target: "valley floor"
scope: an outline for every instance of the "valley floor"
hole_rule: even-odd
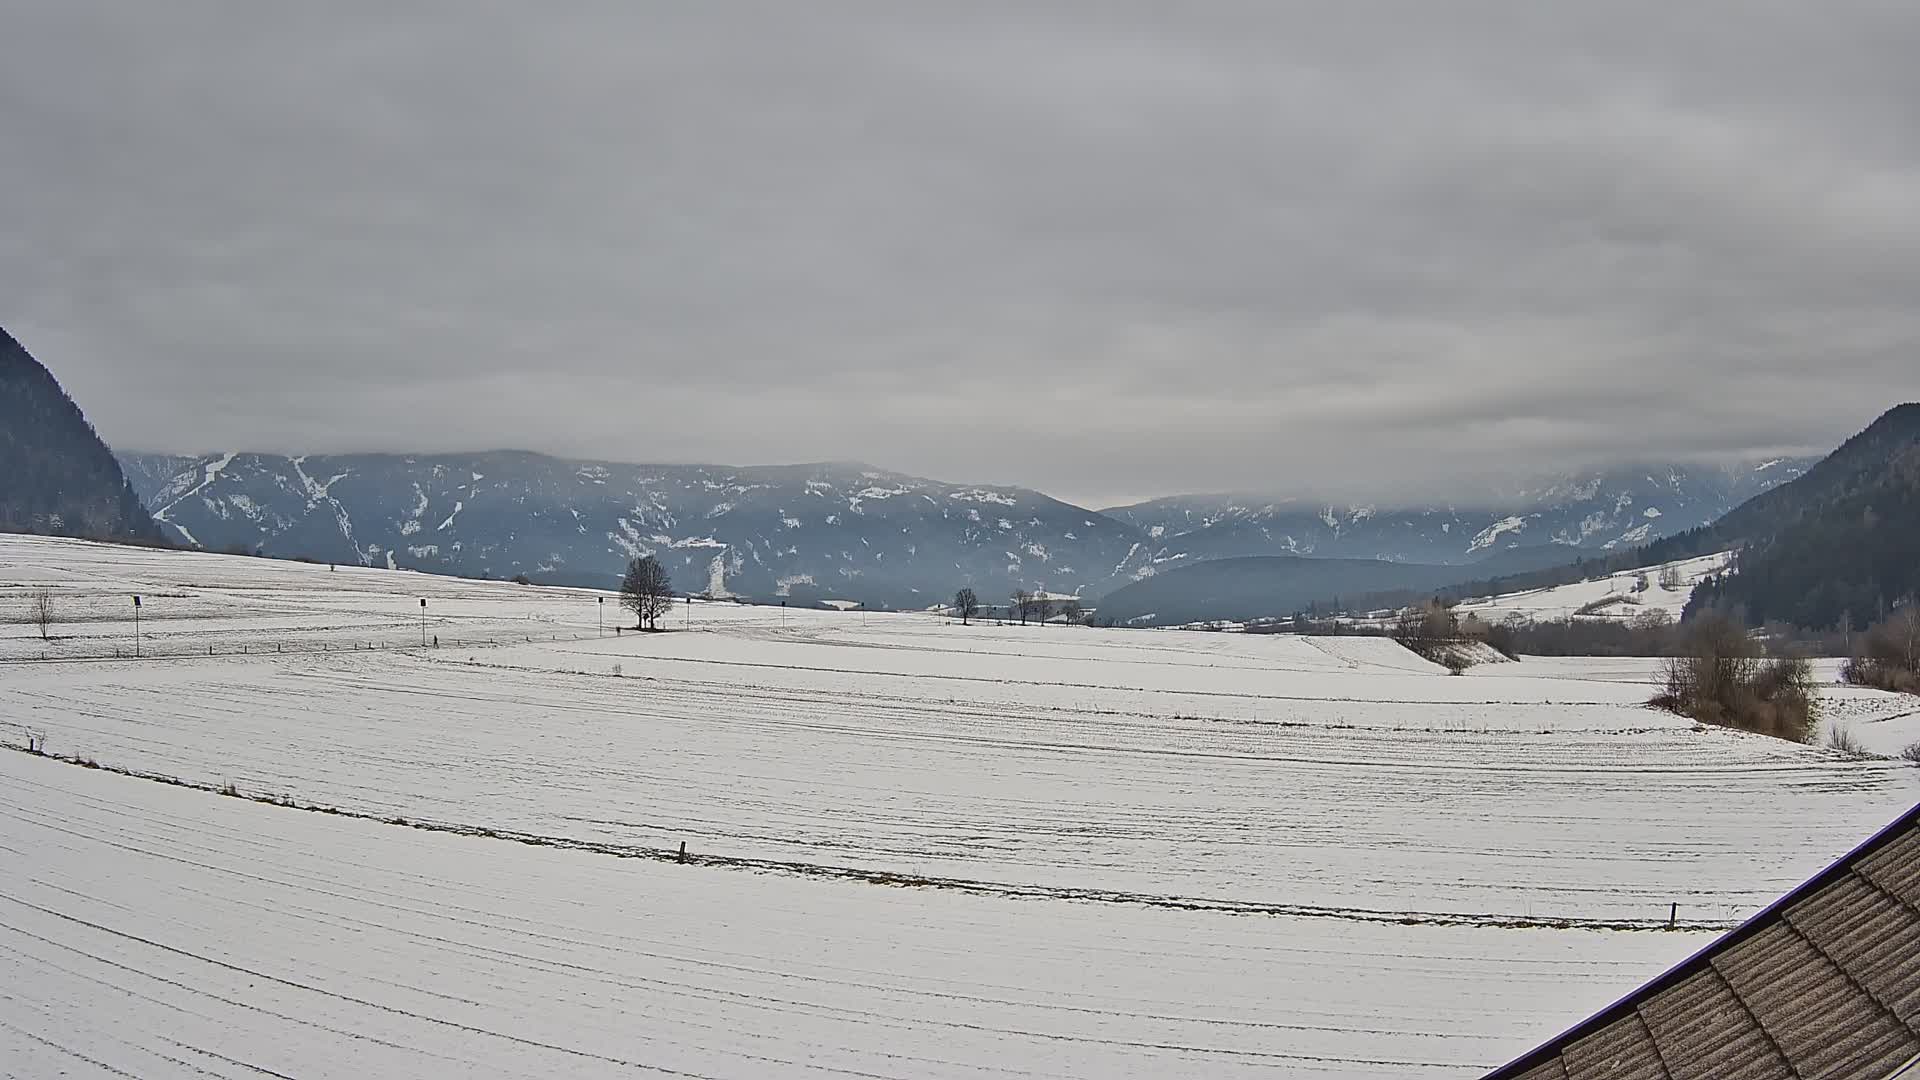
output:
[[[10,619],[43,586],[62,615],[48,642],[23,621],[0,625],[0,739],[106,768],[0,752],[0,1062],[11,1075],[618,1075],[767,1076],[1475,1075],[1624,993],[1804,878],[1920,798],[1920,769],[1690,725],[1642,707],[1652,668],[1636,661],[1526,661],[1452,678],[1387,641],[953,624],[939,618],[694,604],[667,634],[602,636],[597,593],[0,536],[0,602]],[[1847,689],[1829,695],[1836,713],[1890,745],[1908,724],[1903,698]],[[142,659],[132,660],[131,594],[142,594]]]

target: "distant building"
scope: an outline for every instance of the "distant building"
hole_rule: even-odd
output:
[[[1525,1056],[1487,1075],[1486,1080],[1681,1080],[1695,1077],[1731,1080],[1920,1080],[1920,805],[1846,856],[1735,930],[1622,1000]]]
[[[1080,598],[1076,595],[1053,593],[1041,589],[1030,595],[1034,608],[1030,618],[1040,622],[1067,621],[1071,622],[1085,619],[1092,609],[1083,606]]]

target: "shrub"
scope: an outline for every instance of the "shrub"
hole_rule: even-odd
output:
[[[1817,719],[1817,697],[1810,664],[1801,658],[1761,659],[1758,647],[1736,620],[1710,612],[1682,628],[1681,652],[1665,664],[1665,690],[1650,703],[1696,720],[1803,743],[1812,739]]]
[[[1920,766],[1920,741],[1909,745],[1899,755],[1905,760]]]
[[[1444,638],[1406,637],[1396,635],[1394,641],[1428,661],[1446,668],[1450,674],[1459,675],[1474,664],[1472,655],[1459,647],[1464,643],[1457,637]]]
[[[1841,671],[1842,678],[1848,683],[1890,691],[1920,694],[1920,674],[1869,657],[1855,656],[1847,660],[1843,665]]]
[[[1848,682],[1892,691],[1920,694],[1920,604],[1908,603],[1886,619],[1870,628],[1858,641],[1854,653],[1842,668],[1842,677]]]

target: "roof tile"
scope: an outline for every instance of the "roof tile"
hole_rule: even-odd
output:
[[[1712,961],[1801,1077],[1843,1080],[1860,1076],[1883,1077],[1920,1048],[1920,1041],[1792,927],[1778,922],[1758,932],[1740,947]],[[1821,903],[1818,894],[1803,903],[1812,907]]]
[[[1910,905],[1920,907],[1920,825],[1906,829],[1902,834],[1856,862],[1856,870]]]
[[[1795,1080],[1789,1067],[1720,974],[1709,966],[1649,999],[1640,1009],[1675,1080]]]
[[[1920,1030],[1920,960],[1920,914],[1855,874],[1847,876],[1822,894],[1822,903],[1796,905],[1788,917],[1792,925],[1842,967],[1869,992],[1886,1005],[1909,1029]]]
[[[1563,1060],[1567,1075],[1572,1080],[1671,1080],[1644,1026],[1634,1021],[1609,1026],[1566,1047]]]

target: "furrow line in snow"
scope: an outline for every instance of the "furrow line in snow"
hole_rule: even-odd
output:
[[[1515,913],[1469,913],[1341,907],[1148,893],[1098,888],[1016,883],[917,874],[891,870],[697,852],[491,828],[481,825],[408,819],[301,802],[280,796],[237,796],[270,806],[378,822],[426,831],[487,838],[535,846],[724,869],[776,873],[894,887],[943,889],[972,894],[1022,899],[1077,901],[1235,914],[1322,918],[1386,924],[1582,930],[1704,930],[1732,928],[1738,920],[1690,920],[1670,923],[1663,919],[1544,917]],[[10,742],[5,749],[71,765],[216,794],[227,794],[214,786],[149,772],[99,764],[89,759],[33,752]]]

